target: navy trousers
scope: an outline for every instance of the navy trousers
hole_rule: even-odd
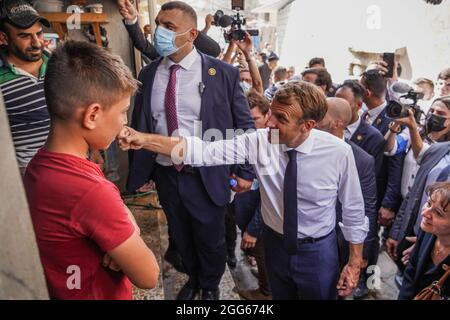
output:
[[[266,264],[270,283],[272,291],[272,296],[274,300],[294,300],[298,299],[311,300],[332,300],[337,299],[337,290],[336,288],[339,277],[339,263],[336,234],[334,231],[324,239],[314,243],[298,244],[297,255],[289,255],[284,248],[282,235],[276,232],[267,226],[264,231],[264,237]]]
[[[219,207],[212,202],[203,184],[200,174],[196,171],[192,173],[177,172],[173,167],[164,167],[158,165],[155,171],[155,182],[160,202],[166,215],[171,238],[181,256],[189,277],[189,283],[191,287],[196,287],[207,290],[214,290],[218,288],[222,276],[225,270],[226,256],[225,233],[225,207]]]

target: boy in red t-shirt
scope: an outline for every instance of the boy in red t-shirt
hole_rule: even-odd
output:
[[[106,150],[127,122],[127,113],[131,97],[138,88],[138,84],[120,58],[91,43],[69,41],[55,50],[48,64],[45,82],[45,95],[51,119],[51,127],[47,142],[28,165],[24,180],[34,228],[50,295],[54,299],[132,299],[130,279],[137,287],[152,288],[156,285],[159,274],[159,267],[153,254],[139,236],[139,231],[131,214],[124,204],[115,185],[107,180],[97,165],[87,159],[88,150]]]

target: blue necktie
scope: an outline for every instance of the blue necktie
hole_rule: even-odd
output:
[[[298,231],[297,212],[297,163],[296,159],[297,155],[297,151],[293,149],[288,151],[289,161],[286,168],[284,179],[284,215],[283,224],[284,246],[288,253],[292,255],[297,253],[297,229]]]

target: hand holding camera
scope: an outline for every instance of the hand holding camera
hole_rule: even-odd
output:
[[[246,60],[247,59],[250,57],[253,44],[252,40],[248,32],[244,31],[244,39],[240,40],[234,40],[233,38],[232,43],[233,43],[242,51],[245,56]]]

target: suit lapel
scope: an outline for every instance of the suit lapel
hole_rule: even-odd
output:
[[[212,93],[211,86],[212,88],[212,79],[216,74],[216,69],[214,68],[213,61],[207,57],[203,54],[199,52],[202,60],[202,85],[203,87],[201,95],[201,100],[200,119],[202,122],[202,133],[209,128],[208,117],[208,110],[211,106],[209,105],[213,99],[211,95]]]
[[[384,127],[384,122],[385,112],[386,108],[384,108],[377,117],[374,121],[372,125],[376,128],[383,134],[385,133],[383,131]]]
[[[364,125],[366,124],[362,118],[361,121],[357,129],[354,133],[350,140],[352,142],[359,146],[362,145],[363,142],[365,138]]]
[[[145,111],[149,113],[147,118],[148,124],[148,128],[152,128],[151,129],[152,132],[154,130],[153,123],[153,119],[151,110],[151,101],[154,81],[158,67],[162,61],[164,59],[161,57],[153,63],[149,65],[149,71],[147,72],[148,76],[148,79],[142,79],[144,87],[143,89],[144,97],[143,99]]]

